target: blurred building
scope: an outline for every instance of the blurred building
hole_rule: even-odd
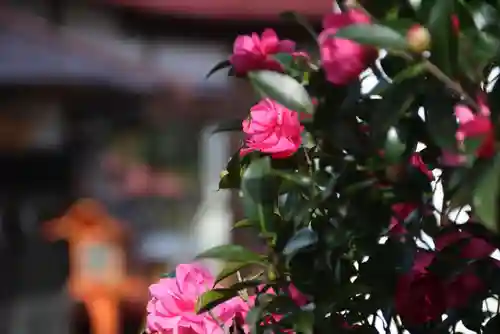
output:
[[[306,42],[308,35],[299,28],[277,22],[277,14],[286,9],[296,9],[316,20],[331,7],[330,1],[275,1],[239,1],[233,0],[201,1],[103,0],[99,1],[27,0],[4,0],[0,6],[0,263],[3,271],[0,288],[0,319],[16,319],[28,326],[48,328],[45,333],[63,333],[70,302],[62,289],[67,278],[68,265],[67,248],[64,242],[48,243],[40,233],[43,222],[61,214],[71,202],[85,196],[98,199],[133,232],[133,264],[130,271],[140,273],[152,263],[188,261],[196,250],[211,243],[200,245],[200,235],[211,232],[215,243],[225,239],[226,225],[232,219],[227,210],[228,195],[215,194],[218,171],[231,151],[237,147],[238,137],[210,137],[206,128],[216,120],[242,118],[255,99],[244,82],[233,80],[221,72],[208,80],[203,77],[212,66],[230,53],[235,34],[261,30],[265,26],[274,25],[280,35]],[[0,332],[12,333],[12,329],[7,322],[0,322]],[[27,334],[28,327],[17,326],[15,334]],[[51,330],[49,319],[59,319],[54,322]],[[219,225],[207,226],[210,220]],[[244,243],[246,236],[237,236]]]

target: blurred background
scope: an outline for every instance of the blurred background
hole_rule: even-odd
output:
[[[234,240],[254,248],[260,246],[246,234],[231,232],[230,225],[241,216],[233,194],[217,192],[219,173],[241,142],[236,134],[211,134],[215,121],[242,119],[255,99],[247,85],[221,72],[206,81],[204,77],[212,66],[230,55],[235,36],[273,26],[282,38],[293,38],[305,49],[310,41],[301,27],[279,21],[278,14],[285,10],[297,10],[318,24],[322,15],[333,7],[331,0],[89,0],[85,1],[43,0],[1,0],[0,5],[0,268],[0,334],[48,334],[89,333],[101,334],[140,333],[148,297],[147,286],[161,274],[170,270],[179,262],[188,261],[200,250]]]

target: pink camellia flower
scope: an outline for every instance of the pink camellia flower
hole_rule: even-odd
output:
[[[365,13],[357,9],[352,9],[347,12],[341,13],[332,13],[327,15],[323,20],[323,30],[319,36],[318,41],[320,46],[320,50],[322,65],[325,71],[327,80],[337,85],[344,85],[355,79],[378,57],[378,53],[377,49],[348,40],[334,37],[334,34],[341,28],[354,24],[370,24],[371,20]]]
[[[274,158],[285,158],[294,154],[300,147],[302,140],[301,134],[303,127],[300,123],[298,113],[289,109],[270,99],[266,98],[251,108],[250,113],[250,119],[242,121],[243,132],[246,134],[246,148],[241,149],[240,154],[244,155],[251,151],[258,151],[269,154]]]
[[[459,123],[459,127],[456,134],[457,141],[461,144],[468,138],[479,138],[483,137],[481,144],[475,153],[476,157],[483,158],[489,158],[493,156],[495,152],[495,139],[493,126],[490,117],[490,112],[489,107],[484,103],[484,98],[480,97],[478,100],[478,104],[480,108],[479,114],[474,114],[467,106],[460,104],[455,107],[455,114]],[[442,161],[443,164],[449,166],[455,166],[463,164],[465,162],[465,158],[463,155],[455,154],[448,152],[443,152]]]
[[[279,40],[274,30],[270,29],[265,29],[260,38],[255,32],[251,35],[241,35],[236,38],[233,49],[233,54],[229,59],[237,75],[243,75],[252,70],[264,70],[283,71],[282,65],[271,56],[280,53],[294,53],[295,49],[295,43],[290,40]],[[298,53],[297,56],[304,57],[304,53]]]
[[[234,318],[238,316],[245,315],[249,307],[244,301],[238,298],[234,298],[214,308],[210,314],[206,312],[198,315],[195,311],[197,299],[200,295],[213,287],[215,278],[202,266],[195,264],[181,264],[176,269],[175,278],[163,278],[157,283],[150,286],[151,299],[147,307],[147,332],[153,334],[169,334],[173,333],[186,334],[224,334],[224,330],[220,328],[218,322],[229,328]]]

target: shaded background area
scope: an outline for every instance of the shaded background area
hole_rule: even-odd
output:
[[[148,284],[177,263],[190,260],[195,253],[209,246],[234,240],[258,248],[256,241],[244,234],[228,234],[230,225],[240,214],[235,198],[216,191],[220,169],[239,144],[238,134],[210,135],[210,126],[217,120],[242,118],[255,99],[245,83],[220,73],[205,81],[204,76],[212,66],[229,55],[235,36],[273,26],[283,38],[293,38],[305,49],[311,44],[308,34],[295,25],[277,21],[281,10],[295,9],[306,14],[317,25],[321,15],[332,8],[330,0],[300,1],[185,0],[181,1],[146,0],[71,1],[57,0],[5,0],[0,3],[0,267],[0,320],[0,332],[9,334],[48,333],[83,333],[116,334],[96,331],[88,312],[94,301],[107,295],[110,286],[125,287],[113,295],[119,308],[119,333],[138,333],[144,318]],[[93,198],[105,208],[87,224],[80,214],[78,234],[47,238],[47,223],[65,215],[61,226],[76,218],[70,209],[83,198]],[[113,220],[125,238],[99,240],[106,230],[97,237],[92,230]],[[86,269],[94,275],[85,293],[70,289],[73,283]],[[106,272],[115,266],[117,256],[125,262],[119,274]],[[119,275],[116,282],[106,285],[97,281],[109,279],[108,275]],[[93,248],[80,248],[83,239],[94,241]]]

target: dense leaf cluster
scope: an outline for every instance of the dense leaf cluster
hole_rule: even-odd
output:
[[[459,322],[476,333],[500,333],[500,316],[483,309],[484,300],[497,299],[500,293],[500,265],[488,255],[499,246],[498,192],[500,181],[500,154],[496,148],[500,110],[500,82],[491,74],[499,59],[500,34],[499,1],[434,0],[388,0],[384,1],[359,1],[372,16],[373,24],[351,25],[337,31],[334,37],[348,39],[383,50],[383,56],[369,67],[379,82],[369,93],[362,93],[363,76],[345,85],[336,85],[326,80],[324,70],[317,58],[305,63],[283,52],[274,56],[285,69],[284,73],[269,71],[252,71],[241,79],[249,80],[260,97],[268,97],[288,108],[309,117],[300,117],[304,129],[302,146],[293,156],[276,160],[258,151],[242,156],[237,151],[222,175],[220,189],[235,189],[240,193],[246,219],[235,226],[253,229],[267,245],[267,254],[256,254],[236,245],[219,246],[204,253],[199,257],[221,259],[228,263],[218,279],[223,279],[246,267],[256,267],[261,273],[226,289],[218,289],[205,293],[198,302],[200,313],[244,290],[253,292],[258,286],[256,305],[245,319],[254,333],[291,329],[303,333],[376,333],[375,322],[379,318],[386,332],[405,329],[412,333],[450,333]],[[480,116],[482,105],[488,106],[493,136],[492,154],[477,154],[488,133],[456,140],[460,125],[455,112],[458,104]],[[430,50],[422,53],[412,53],[407,31],[417,24],[430,32]],[[311,302],[299,308],[286,293],[267,294],[269,286],[281,292],[291,281]],[[463,225],[455,221],[457,211],[467,211],[471,219]],[[462,163],[452,165],[445,163],[444,154],[460,155]],[[443,187],[443,206],[435,204],[436,183]],[[272,323],[264,321],[268,314],[282,314],[280,320]],[[425,269],[415,269],[426,255]],[[471,281],[478,282],[470,294],[467,290]],[[305,24],[298,14],[286,13],[286,17],[294,17]],[[307,27],[315,39],[315,30]]]

